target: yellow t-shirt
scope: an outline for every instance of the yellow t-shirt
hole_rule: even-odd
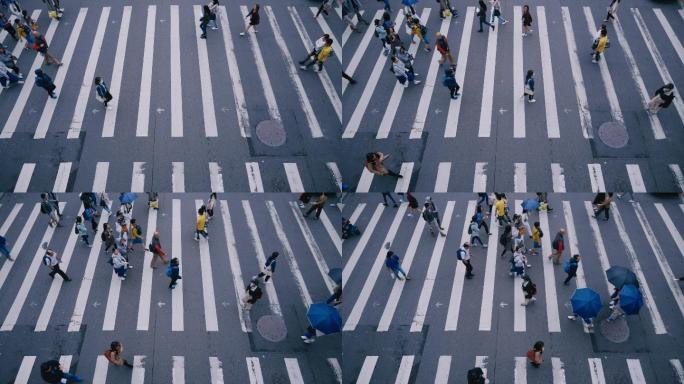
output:
[[[608,40],[607,36],[603,36],[599,38],[598,44],[596,50],[598,53],[602,53],[605,50]]]
[[[198,215],[197,220],[197,224],[196,229],[199,230],[204,230],[205,228],[206,220],[206,216],[202,214],[203,215]]]
[[[541,241],[540,232],[538,228],[537,227],[533,227],[532,230],[532,238],[535,242],[540,243]]]
[[[501,199],[496,201],[495,206],[497,216],[504,216],[505,214],[505,203],[503,199]]]
[[[329,56],[332,52],[332,46],[326,45],[325,45],[319,52],[317,57],[318,61],[324,62]]]

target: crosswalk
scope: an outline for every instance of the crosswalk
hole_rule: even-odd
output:
[[[472,360],[461,355],[441,355],[435,359],[418,359],[413,355],[403,355],[398,362],[386,356],[369,355],[364,357],[360,369],[356,370],[354,377],[357,384],[367,384],[380,381],[399,383],[422,382],[440,384],[465,381],[467,377],[467,371],[474,367],[480,367],[490,382],[503,382],[519,384],[542,382],[557,384],[564,384],[568,382],[583,382],[595,384],[604,384],[610,382],[641,384],[660,381],[658,379],[673,383],[684,383],[680,359],[663,359],[663,364],[668,366],[657,378],[644,375],[644,367],[653,364],[649,359],[632,358],[618,359],[594,358],[580,359],[574,356],[565,358],[555,357],[546,358],[551,370],[550,375],[543,369],[534,369],[523,355],[511,358],[510,362],[500,356],[494,358],[487,356],[476,356]],[[380,358],[383,365],[391,365],[396,374],[389,378],[374,372]],[[608,370],[620,373],[616,375],[604,374]]]
[[[511,164],[507,170],[501,169],[490,171],[488,162],[460,162],[440,162],[433,164],[417,164],[413,162],[401,162],[397,173],[403,176],[394,182],[388,177],[377,177],[365,168],[362,169],[355,189],[356,193],[365,193],[373,191],[385,191],[404,192],[411,190],[442,192],[483,192],[491,189],[512,191],[520,193],[531,191],[547,190],[548,185],[553,186],[551,192],[557,193],[590,191],[594,192],[605,191],[608,185],[621,192],[645,193],[662,192],[684,192],[684,178],[679,164],[671,164],[655,165],[645,162],[623,164],[619,162],[588,163],[584,168],[578,168],[571,164],[557,163],[548,164],[519,162]],[[667,175],[668,179],[657,181],[650,177],[654,171]],[[513,176],[501,178],[501,172]],[[414,173],[414,169],[420,169],[420,174]],[[474,170],[469,173],[468,167]],[[535,175],[533,179],[527,175]]]
[[[424,332],[424,324],[447,331],[466,330],[491,332],[495,323],[501,333],[500,317],[505,317],[508,323],[502,328],[524,333],[530,326],[541,327],[551,334],[573,332],[572,327],[565,319],[571,290],[562,284],[566,274],[545,257],[529,256],[532,267],[527,272],[538,286],[538,302],[534,306],[534,317],[524,315],[532,310],[521,308],[521,280],[508,277],[508,263],[498,257],[502,249],[498,242],[500,230],[495,219],[491,219],[489,237],[482,229],[482,240],[489,243],[488,249],[473,248],[473,257],[476,279],[464,281],[464,267],[453,258],[453,250],[471,239],[466,230],[476,207],[475,200],[458,198],[457,202],[444,196],[435,195],[446,237],[430,237],[422,219],[407,215],[405,202],[397,210],[363,202],[355,206],[348,202],[345,210],[349,209],[363,233],[362,237],[345,240],[350,256],[343,273],[350,309],[344,320],[343,332],[349,332],[370,327],[377,332]],[[550,202],[555,211],[530,214],[529,222],[539,221],[544,235],[541,245],[541,255],[550,255],[551,242],[559,229],[564,228],[567,234],[568,252],[582,255],[581,267],[571,284],[595,289],[605,300],[613,291],[603,272],[613,265],[623,265],[633,270],[639,279],[645,303],[640,318],[646,332],[657,335],[676,333],[684,315],[684,296],[675,279],[684,251],[684,243],[680,229],[684,214],[684,204],[637,199],[629,202],[622,200],[613,203],[609,223],[594,219],[589,195],[555,195]],[[390,279],[385,272],[384,261],[388,248],[400,255],[402,268],[413,277],[410,282]],[[512,212],[521,213],[522,197],[508,197]],[[369,306],[370,297],[387,297]]]

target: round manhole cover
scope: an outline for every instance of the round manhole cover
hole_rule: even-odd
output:
[[[598,130],[598,134],[601,141],[606,145],[612,148],[622,148],[626,146],[629,140],[629,136],[626,127],[621,123],[612,121],[601,124]]]
[[[277,147],[284,144],[286,139],[286,134],[281,122],[274,120],[266,120],[257,124],[256,129],[256,135],[259,140],[266,145],[273,147]]]
[[[259,318],[257,322],[257,329],[260,335],[267,340],[273,342],[279,342],[285,339],[287,332],[286,326],[284,320],[281,316],[273,315],[267,315]]]
[[[615,343],[622,343],[628,340],[630,334],[630,330],[625,317],[623,316],[611,322],[603,321],[600,324],[601,334],[608,340]]]

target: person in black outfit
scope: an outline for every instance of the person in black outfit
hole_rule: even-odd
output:
[[[493,25],[489,22],[486,20],[487,16],[487,7],[483,0],[479,0],[479,6],[478,4],[479,11],[477,15],[478,15],[479,19],[479,24],[480,30],[479,28],[478,32],[483,32],[483,24],[485,24],[492,28],[492,32],[495,28],[494,25]]]

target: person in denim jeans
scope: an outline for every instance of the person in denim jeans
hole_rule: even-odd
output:
[[[406,272],[402,269],[399,260],[399,256],[392,251],[388,251],[386,257],[385,264],[396,277],[397,279],[402,280],[407,279],[405,280],[410,280],[410,277],[408,277]],[[403,273],[403,277],[399,275]]]

